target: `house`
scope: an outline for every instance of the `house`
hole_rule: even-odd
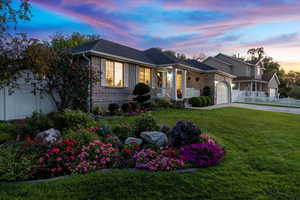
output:
[[[201,95],[204,87],[209,87],[215,104],[222,104],[231,102],[231,93],[232,79],[236,77],[227,71],[218,69],[218,65],[212,65],[210,66],[195,60],[180,60],[161,51],[155,48],[148,49],[143,51],[102,39],[83,44],[72,49],[72,54],[80,57],[87,67],[91,67],[100,74],[100,81],[90,86],[90,96],[89,100],[91,107],[97,105],[105,108],[111,103],[116,103],[121,104],[132,100],[132,96],[133,90],[136,84],[141,82],[149,85],[152,89],[152,98],[169,98],[177,101]],[[33,94],[31,85],[25,82],[11,94],[8,88],[0,89],[0,120],[6,120],[21,119],[31,115],[35,111],[47,113],[55,110],[55,105],[49,96],[45,94]]]
[[[237,76],[233,80],[233,90],[234,96],[245,96],[258,97],[256,96],[264,97],[268,97],[275,98],[279,96],[278,89],[280,83],[278,78],[276,74],[270,76],[264,73],[264,67],[262,61],[252,62],[244,61],[237,58],[233,57],[220,53],[214,57],[209,57],[203,61],[206,64],[213,67],[228,73]]]
[[[196,96],[200,96],[204,87],[209,87],[214,98],[215,104],[229,103],[231,100],[231,86],[232,80],[235,76],[227,72],[218,69],[213,66],[209,66],[195,60],[180,60],[175,57],[171,56],[156,48],[147,49],[143,51],[106,40],[101,39],[95,41],[89,42],[73,48],[72,52],[74,56],[82,56],[93,69],[101,72],[100,82],[93,85],[91,89],[90,101],[91,105],[98,105],[104,107],[111,103],[116,103],[121,104],[131,100],[131,95],[136,84],[141,82],[149,85],[152,89],[152,98],[169,98],[177,101]]]

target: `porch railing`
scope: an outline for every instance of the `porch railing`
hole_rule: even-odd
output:
[[[185,98],[198,97],[199,97],[201,93],[200,90],[201,89],[193,88],[186,88],[185,91]]]

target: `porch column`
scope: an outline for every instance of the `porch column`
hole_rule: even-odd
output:
[[[182,83],[182,88],[183,98],[181,99],[185,99],[186,95],[186,88],[187,84],[187,80],[186,76],[187,78],[186,74],[187,76],[187,71],[185,70],[183,71],[183,75],[182,80],[183,78]]]
[[[253,82],[251,80],[250,85],[250,90],[252,93],[253,89]]]
[[[176,78],[177,74],[177,70],[174,66],[172,72],[172,99],[177,100],[177,88],[176,81],[177,83]]]
[[[255,90],[257,93],[257,82],[255,82]]]
[[[241,84],[242,83],[238,82],[238,88],[239,92],[241,89]]]

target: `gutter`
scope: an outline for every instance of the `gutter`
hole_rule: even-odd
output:
[[[90,80],[89,87],[89,102],[88,111],[91,112],[92,112],[92,105],[93,101],[92,96],[92,81]],[[92,67],[91,64],[91,60],[87,57],[85,53],[82,53],[84,59],[85,58],[88,62],[88,67],[92,68],[90,67]],[[91,79],[92,75],[92,73],[91,75],[92,71],[90,71],[90,79]]]

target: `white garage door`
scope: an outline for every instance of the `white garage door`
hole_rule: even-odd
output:
[[[217,84],[217,104],[224,104],[229,103],[229,91],[228,87],[225,83],[221,82]]]

